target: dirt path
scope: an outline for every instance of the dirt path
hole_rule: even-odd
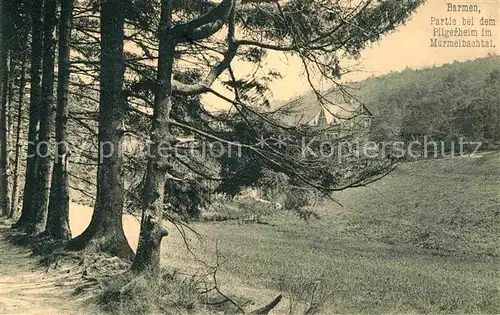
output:
[[[92,304],[72,294],[76,285],[81,277],[70,271],[52,271],[46,272],[44,268],[37,264],[36,258],[32,257],[29,249],[12,245],[6,238],[8,227],[4,224],[0,224],[0,314],[58,314],[65,315],[98,314]]]

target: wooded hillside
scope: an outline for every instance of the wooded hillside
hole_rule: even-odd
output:
[[[374,138],[381,140],[396,139],[412,140],[426,135],[434,140],[455,141],[462,137],[467,141],[480,141],[484,142],[483,148],[492,148],[499,145],[500,137],[500,97],[498,88],[500,84],[500,56],[491,56],[486,58],[463,62],[456,62],[446,65],[418,70],[407,69],[403,71],[378,77],[373,77],[355,84],[357,89],[354,93],[369,107],[376,117],[373,130]]]

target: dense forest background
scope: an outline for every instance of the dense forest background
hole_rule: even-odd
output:
[[[494,150],[500,148],[500,100],[498,88],[500,84],[500,55],[489,55],[488,57],[419,69],[408,69],[379,76],[373,76],[365,80],[345,83],[341,88],[337,87],[328,90],[318,97],[316,92],[308,93],[290,101],[277,102],[276,107],[291,103],[298,103],[305,110],[317,109],[321,106],[338,106],[342,108],[343,104],[354,101],[364,104],[373,116],[372,123],[369,132],[369,138],[378,143],[410,142],[414,141],[423,142],[425,137],[428,143],[433,141],[443,146],[445,152],[449,152],[453,145],[458,149],[460,142],[464,143],[463,147],[466,152],[472,152],[476,146],[472,143],[481,142],[480,150]]]
[[[500,100],[498,87],[500,86],[500,56],[490,56],[485,58],[462,62],[456,62],[438,67],[433,67],[416,70],[411,69],[371,78],[351,85],[356,89],[353,93],[370,108],[375,117],[372,134],[375,139],[382,141],[400,139],[409,141],[426,136],[435,141],[458,142],[461,137],[466,141],[483,142],[483,149],[491,149],[498,148],[500,144]]]

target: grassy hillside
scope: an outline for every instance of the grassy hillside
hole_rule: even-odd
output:
[[[274,291],[287,292],[304,301],[307,286],[312,284],[331,294],[323,294],[326,300],[323,313],[500,313],[499,261],[500,257],[500,153],[493,153],[475,158],[469,157],[412,162],[403,164],[391,175],[368,187],[344,191],[336,196],[344,207],[331,203],[321,204],[322,219],[305,222],[287,214],[275,215],[267,220],[273,225],[226,223],[197,223],[194,227],[205,236],[204,242],[193,242],[197,258],[204,261],[213,261],[216,240],[219,253],[224,262],[220,274],[222,286],[227,293],[268,297]],[[196,259],[185,251],[178,234],[165,241],[165,263],[185,271],[197,267]],[[286,301],[278,311],[287,312]]]

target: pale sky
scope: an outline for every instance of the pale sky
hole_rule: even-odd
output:
[[[363,52],[356,68],[363,70],[343,77],[343,81],[352,81],[364,79],[372,75],[379,75],[395,71],[401,71],[407,67],[416,69],[453,62],[455,60],[462,61],[484,57],[491,53],[500,54],[499,28],[500,18],[500,0],[463,0],[453,4],[477,4],[481,12],[474,13],[470,12],[447,12],[447,6],[448,0],[427,0],[412,16],[405,25],[400,26],[396,31],[384,36],[379,42],[374,44]],[[455,27],[468,28],[462,25],[462,17],[474,17],[474,29],[481,30],[480,17],[495,18],[496,26],[488,26],[492,31],[491,37],[496,44],[495,48],[440,48],[430,47],[430,41],[435,27],[455,28]],[[282,53],[271,52],[266,60],[265,69],[276,69],[286,77],[271,84],[271,88],[275,99],[280,100],[286,100],[310,91],[307,81],[303,74],[303,69],[300,62],[296,59],[286,56]],[[456,18],[456,26],[441,26],[431,25],[431,17],[441,18],[452,17]],[[203,103],[218,107],[224,107],[219,100],[213,97],[206,97]],[[236,64],[234,68],[237,75],[251,70],[247,67]],[[319,85],[325,88],[329,85],[327,83]]]

